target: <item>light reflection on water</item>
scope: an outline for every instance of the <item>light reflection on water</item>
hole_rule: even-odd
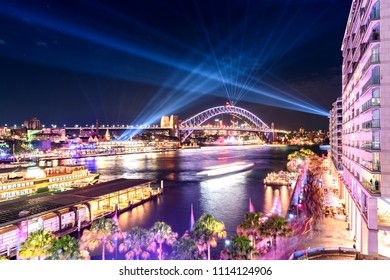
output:
[[[201,193],[200,204],[202,210],[206,213],[216,213],[215,217],[220,221],[224,221],[226,228],[232,229],[238,226],[233,222],[239,213],[243,213],[243,211],[249,211],[249,207],[248,194],[246,190],[244,182],[248,172],[244,172],[236,174],[229,175],[214,179],[205,180],[200,183],[200,195]],[[199,217],[195,217],[196,221]]]
[[[249,200],[250,198],[256,211],[267,213],[272,207],[274,196],[277,195],[282,207],[281,210],[284,214],[289,204],[290,188],[286,187],[264,187],[263,180],[267,174],[272,171],[286,170],[287,155],[298,148],[283,146],[276,147],[268,146],[243,146],[239,147],[224,147],[187,150],[182,150],[171,152],[90,158],[86,159],[79,159],[79,163],[84,164],[93,172],[98,172],[102,181],[120,178],[138,178],[158,181],[163,180],[165,193],[161,196],[119,216],[119,224],[124,231],[136,226],[148,228],[156,221],[164,221],[172,226],[173,230],[182,235],[190,226],[190,207],[193,203],[195,219],[199,218],[204,212],[208,213],[225,222],[227,232],[229,236],[234,235],[238,224],[242,222],[246,213],[249,209]],[[205,170],[207,167],[244,161],[254,163],[252,170],[207,180],[199,177],[196,173]]]

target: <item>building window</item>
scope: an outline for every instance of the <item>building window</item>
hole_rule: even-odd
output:
[[[373,6],[371,11],[370,14],[370,20],[375,20],[380,18],[380,1],[377,1]]]

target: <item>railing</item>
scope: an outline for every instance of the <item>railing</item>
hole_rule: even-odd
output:
[[[327,256],[332,256],[337,255],[352,258],[350,259],[355,259],[357,253],[358,253],[355,248],[335,247],[329,248],[325,248],[321,247],[323,248],[314,248],[295,252],[290,255],[289,260],[297,260],[318,259],[327,259]]]
[[[377,120],[373,120],[363,123],[362,124],[362,129],[380,128],[380,121],[379,119]]]
[[[365,161],[358,164],[362,165],[361,166],[371,172],[380,172],[381,168],[380,163],[374,163],[370,161]]]
[[[380,142],[366,142],[368,143],[363,143],[361,147],[362,149],[371,150],[380,150]]]
[[[372,76],[366,83],[362,88],[362,96],[370,86],[375,85],[379,85],[380,83],[379,75],[377,76]]]
[[[366,112],[367,111],[373,107],[378,107],[380,104],[380,98],[372,98],[366,102],[362,105],[362,113]]]
[[[373,64],[376,64],[380,62],[380,58],[379,53],[372,53],[370,57],[367,61],[363,68],[363,75],[369,67]]]
[[[380,193],[380,182],[378,181],[372,181],[370,182],[363,179],[361,183],[364,188],[371,193],[375,194],[376,193]]]

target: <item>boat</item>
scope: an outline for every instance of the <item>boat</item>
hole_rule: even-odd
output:
[[[237,163],[226,164],[209,167],[202,171],[197,173],[198,176],[203,177],[215,177],[233,174],[249,170],[254,166],[254,163],[240,162],[235,162]]]
[[[99,174],[91,173],[88,169],[81,165],[63,165],[54,167],[42,168],[38,166],[28,167],[6,168],[0,170],[0,201],[8,200],[20,197],[21,196],[50,191],[52,192],[65,190],[76,187],[82,187],[96,183],[99,177]]]
[[[191,144],[189,145],[183,145],[182,144],[181,149],[185,150],[183,149],[197,149],[202,148],[197,144]]]
[[[263,181],[264,181],[264,185],[269,186],[291,186],[292,182],[297,179],[296,178],[296,173],[294,172],[278,171],[280,172],[274,172],[268,173],[266,177]]]
[[[329,150],[330,149],[330,145],[322,144],[324,145],[319,145],[320,150]]]

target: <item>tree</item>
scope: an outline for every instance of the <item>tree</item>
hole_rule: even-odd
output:
[[[294,160],[301,159],[301,153],[299,151],[295,151],[291,153],[289,153],[287,158],[289,159],[287,160]]]
[[[252,245],[256,250],[257,247],[257,241],[260,237],[259,229],[261,225],[262,221],[262,216],[263,216],[261,212],[247,212],[245,216],[245,220],[237,227],[237,234],[246,237],[251,241]]]
[[[147,250],[147,248],[150,243],[150,237],[149,233],[146,229],[138,227],[134,227],[126,233],[125,232],[123,242],[119,246],[119,252],[126,252],[125,257],[128,260],[135,260],[133,259],[139,260],[140,258],[145,259],[149,258],[149,253]]]
[[[80,252],[80,243],[76,238],[69,236],[71,235],[66,235],[58,239],[55,239],[52,246],[49,250],[49,255],[46,259],[59,260],[78,260],[83,259],[83,258]]]
[[[186,232],[181,238],[173,243],[172,250],[169,259],[174,260],[203,260],[204,258],[204,253],[200,252],[197,246],[196,241],[192,238],[191,237],[189,232]]]
[[[82,234],[81,239],[82,244],[81,249],[87,248],[90,250],[94,250],[100,246],[102,247],[102,260],[106,259],[105,258],[105,250],[106,248],[109,252],[113,252],[115,247],[114,239],[119,236],[119,228],[117,224],[113,219],[109,218],[101,218],[93,222],[89,230],[85,229]]]
[[[194,226],[193,237],[197,242],[199,250],[202,252],[207,248],[208,254],[208,260],[210,260],[210,247],[216,247],[217,243],[217,239],[227,238],[226,237],[225,225],[222,221],[218,221],[215,217],[209,214],[204,213],[197,221]]]
[[[20,248],[18,253],[18,257],[22,259],[28,259],[26,260],[36,259],[40,260],[45,258],[49,253],[49,251],[53,244],[55,240],[55,236],[52,232],[41,229],[33,232],[29,234],[29,235],[25,241],[21,243]]]
[[[291,234],[292,233],[292,229],[290,228],[288,223],[284,218],[277,215],[274,215],[270,217],[260,226],[259,230],[261,234],[267,237],[272,237],[272,241],[274,246],[275,260],[276,258],[276,252],[277,238],[280,237],[285,237]]]
[[[251,241],[247,237],[239,235],[236,235],[233,239],[230,246],[229,250],[231,254],[231,258],[234,260],[245,260],[252,259],[254,253],[256,253]]]
[[[178,235],[176,232],[173,232],[170,226],[164,222],[157,221],[159,222],[155,222],[150,231],[151,240],[153,240],[153,242],[157,242],[159,244],[159,248],[157,250],[159,256],[159,260],[163,259],[162,258],[162,244],[165,243],[169,245],[171,245],[175,242]]]

